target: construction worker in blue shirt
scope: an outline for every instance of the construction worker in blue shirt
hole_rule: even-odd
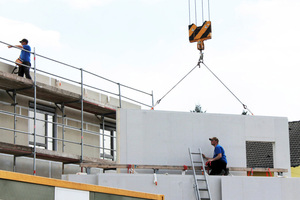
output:
[[[16,45],[14,46],[22,49],[19,59],[21,64],[20,66],[19,64],[19,68],[18,75],[19,76],[23,77],[25,73],[25,75],[27,79],[31,79],[30,72],[31,63],[30,62],[30,58],[31,52],[30,54],[31,48],[28,44],[28,40],[27,39],[23,39],[20,41],[21,45]],[[9,44],[8,48],[14,47],[10,45]]]
[[[214,155],[213,158],[210,158],[206,157],[203,153],[202,155],[206,160],[207,158],[207,162],[206,162],[208,166],[211,170],[209,174],[212,175],[227,175],[227,169],[226,171],[227,161],[224,148],[220,145],[217,143],[219,143],[219,139],[217,137],[213,137],[208,139],[211,141],[211,145],[215,147],[214,151]]]

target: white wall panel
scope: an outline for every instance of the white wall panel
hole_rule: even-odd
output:
[[[275,117],[215,114],[203,113],[177,112],[142,110],[131,110],[121,109],[118,118],[120,125],[118,129],[118,136],[119,163],[136,164],[163,165],[190,165],[188,150],[189,146],[195,151],[200,147],[207,156],[211,157],[214,149],[208,138],[215,136],[219,138],[221,144],[225,149],[228,160],[228,167],[246,167],[246,141],[263,141],[274,142],[275,146],[274,151],[274,167],[290,169],[290,164],[289,153],[289,146],[288,123],[287,118],[283,117]]]
[[[57,187],[55,189],[55,200],[64,200],[68,199],[77,200],[89,200],[89,191],[83,191],[79,190],[69,189]]]

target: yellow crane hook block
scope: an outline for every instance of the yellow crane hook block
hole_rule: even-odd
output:
[[[196,42],[200,41],[203,42],[204,40],[211,39],[211,21],[205,21],[202,26],[197,27],[195,24],[193,24],[189,25],[189,40],[192,44],[192,42]]]

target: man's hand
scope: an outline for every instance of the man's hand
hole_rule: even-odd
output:
[[[8,45],[8,48],[15,47],[23,49],[23,46],[22,45],[18,45],[12,46],[13,45]]]

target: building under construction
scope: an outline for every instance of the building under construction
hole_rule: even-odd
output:
[[[60,65],[62,71],[66,71],[70,68],[78,72],[78,79],[73,80],[41,69],[35,61],[31,69],[33,81],[14,74],[15,62],[1,56],[0,71],[0,161],[0,184],[5,185],[0,194],[0,199],[17,199],[25,196],[31,199],[40,199],[42,194],[47,199],[71,198],[76,199],[170,199],[175,200],[198,199],[229,200],[236,199],[297,199],[300,193],[297,189],[300,179],[291,177],[288,121],[286,117],[275,117],[163,111],[152,110],[154,100],[152,92],[145,92],[110,80],[88,71],[31,52],[33,57],[48,60],[54,65]],[[213,150],[208,138],[217,136],[225,149],[228,160],[229,176],[208,176],[201,153],[212,156]],[[100,80],[114,85],[115,89],[111,90],[101,87]],[[91,76],[95,85],[86,83],[82,80],[91,80],[85,76]],[[146,103],[136,99],[140,94],[145,96]],[[13,188],[21,188],[26,187],[28,192],[20,189],[9,192]],[[137,93],[130,97],[129,89]]]

